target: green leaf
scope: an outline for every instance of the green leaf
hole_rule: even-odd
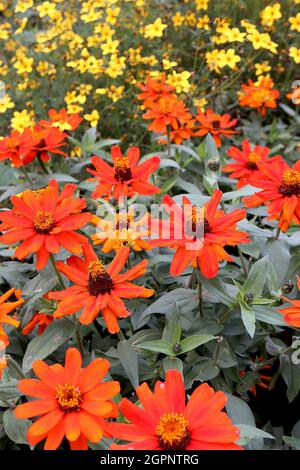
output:
[[[286,240],[281,240],[283,239],[277,240],[268,240],[265,246],[264,254],[268,255],[276,272],[277,276],[279,282],[282,282],[285,278],[289,265],[291,257],[289,246]]]
[[[219,158],[219,152],[216,144],[213,138],[210,133],[208,133],[205,140],[206,159]]]
[[[5,432],[10,439],[14,442],[18,444],[28,444],[26,437],[27,432],[29,427],[32,423],[29,419],[19,419],[15,417],[14,411],[9,409],[10,410],[6,410],[3,416],[3,424]]]
[[[268,266],[269,260],[268,256],[266,256],[253,264],[248,275],[248,277],[243,287],[245,293],[249,292],[254,293],[255,297],[259,297],[262,294],[266,280],[268,271]]]
[[[180,322],[178,309],[176,304],[175,302],[174,309],[169,312],[166,313],[166,325],[163,331],[162,340],[168,342],[166,343],[172,344],[180,342],[181,334],[181,322]]]
[[[244,325],[247,331],[252,338],[253,338],[255,331],[255,323],[256,317],[255,319],[255,314],[252,308],[244,303],[246,302],[241,301],[240,303],[241,313],[241,317]]]
[[[200,334],[198,335],[193,335],[184,339],[180,342],[180,344],[182,348],[181,354],[195,349],[201,345],[206,343],[216,338],[214,336],[207,334]]]
[[[283,441],[290,446],[294,447],[296,450],[300,450],[300,439],[294,438],[296,437],[287,436],[283,436]]]
[[[76,324],[65,318],[55,321],[46,328],[42,335],[36,337],[29,343],[24,356],[22,369],[25,374],[31,369],[34,361],[38,359],[44,359],[54,352],[60,346],[70,339],[75,331]]]
[[[125,340],[123,341],[119,341],[117,348],[119,360],[122,366],[134,388],[137,388],[139,384],[138,360],[137,353],[133,348],[129,341]]]
[[[18,380],[12,380],[12,381],[5,383],[0,383],[0,400],[7,400],[15,398],[21,396],[22,394],[18,389]]]
[[[233,307],[235,306],[235,302],[227,292],[225,286],[219,278],[208,279],[200,273],[198,273],[199,278],[204,288],[211,294],[217,298],[221,302],[229,307]]]
[[[283,316],[276,308],[268,306],[264,306],[254,305],[252,307],[255,314],[256,320],[261,321],[268,324],[282,326],[288,326],[285,322],[283,318]]]
[[[183,364],[181,360],[179,358],[175,357],[165,357],[163,361],[163,368],[166,373],[168,369],[169,370],[173,370],[175,369],[182,373],[183,371]]]
[[[172,346],[171,344],[165,341],[161,340],[156,340],[158,341],[147,341],[139,345],[139,349],[140,348],[164,354],[173,356],[177,355],[173,352]]]
[[[185,377],[186,387],[190,389],[195,380],[203,382],[211,380],[217,376],[219,372],[219,368],[215,365],[212,359],[207,357],[200,357],[192,367],[191,371],[186,374]]]
[[[155,313],[165,314],[174,308],[175,303],[180,311],[181,306],[193,308],[197,305],[198,301],[197,296],[194,290],[182,288],[178,288],[164,294],[160,297],[147,308],[145,310],[139,319],[139,323],[136,328],[140,328],[146,324],[149,316]]]
[[[239,441],[238,441],[240,445],[244,445],[248,443],[251,440],[256,438],[260,438],[275,439],[272,435],[251,425],[243,424],[237,424],[237,426],[240,430],[240,437]]]

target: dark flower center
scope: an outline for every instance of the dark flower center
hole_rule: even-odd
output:
[[[114,285],[113,281],[110,276],[105,269],[101,261],[100,260],[90,261],[88,268],[89,275],[88,278],[88,290],[91,295],[96,296],[100,294],[110,293],[113,289]]]
[[[282,178],[281,183],[278,189],[279,193],[283,195],[284,196],[289,197],[293,195],[300,196],[300,172],[296,170],[287,169],[283,174]]]
[[[115,172],[114,175],[116,180],[122,182],[127,181],[132,179],[132,175],[131,170],[128,159],[127,157],[120,157],[115,160],[114,165]]]
[[[35,216],[33,222],[35,231],[39,233],[49,233],[55,225],[55,223],[53,215],[51,212],[43,211],[38,211]]]

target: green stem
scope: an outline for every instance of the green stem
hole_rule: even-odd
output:
[[[216,365],[218,361],[221,350],[223,339],[223,338],[224,337],[220,336],[217,341],[217,344],[213,359],[213,364]]]
[[[276,231],[275,240],[278,240],[281,232],[281,228],[278,226]]]
[[[102,331],[100,326],[98,322],[97,323],[97,319],[94,319],[93,322],[94,326],[98,333],[101,338],[102,338]]]
[[[25,166],[22,166],[20,167],[22,172],[23,172],[25,178],[32,186],[33,182],[27,171],[24,167]]]
[[[9,356],[6,356],[6,360],[9,367],[16,372],[20,379],[24,379],[25,377],[25,376],[22,370],[17,363],[13,360],[11,356],[7,355]]]
[[[196,268],[194,268],[190,277],[188,284],[188,288],[194,289],[195,288],[196,274]]]
[[[231,308],[227,310],[226,310],[222,316],[220,317],[219,322],[222,324],[226,322],[229,317],[231,313]]]
[[[198,287],[199,305],[199,312],[200,318],[203,318],[203,289],[201,281],[198,278]]]
[[[125,341],[125,338],[121,330],[122,329],[120,329],[117,334],[120,341]]]
[[[56,264],[54,256],[51,252],[50,254],[50,260],[54,269],[60,284],[63,289],[67,289],[66,288],[63,278],[61,274],[58,270],[56,266]]]
[[[242,268],[244,273],[247,278],[248,275],[248,271],[244,256],[243,255],[242,251],[238,245],[237,247],[238,251],[241,262]]]
[[[77,323],[76,330],[76,337],[79,349],[80,352],[82,357],[84,356],[84,350],[81,335],[80,337],[79,323]]]
[[[38,161],[41,168],[44,173],[48,175],[50,174],[46,166],[43,161],[42,161],[40,156],[38,156]]]
[[[171,132],[169,124],[167,127],[167,150],[168,158],[171,158]]]

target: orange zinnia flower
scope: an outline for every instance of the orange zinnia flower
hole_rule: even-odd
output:
[[[160,162],[160,158],[155,156],[142,163],[138,164],[140,157],[140,151],[138,147],[131,147],[128,151],[126,156],[122,155],[121,150],[119,146],[113,146],[111,149],[111,155],[113,162],[113,167],[97,156],[93,156],[91,160],[96,170],[88,169],[89,173],[95,175],[98,182],[96,190],[92,193],[92,197],[95,198],[112,195],[114,197],[126,196],[131,197],[136,194],[147,195],[155,194],[160,192],[159,188],[151,184],[147,181],[150,176],[159,166]]]
[[[248,182],[253,186],[263,189],[252,196],[245,197],[243,201],[247,207],[255,207],[265,203],[268,207],[267,211],[269,215],[270,220],[279,220],[279,227],[282,231],[286,231],[292,222],[300,225],[300,161],[298,161],[291,169],[284,160],[280,160],[271,164],[261,161],[256,163],[261,173],[257,176],[250,178]]]
[[[86,368],[82,369],[82,361],[80,353],[74,348],[69,348],[66,353],[65,364],[64,368],[61,364],[47,365],[44,361],[38,360],[33,363],[33,369],[39,380],[33,379],[24,379],[19,382],[19,389],[22,393],[38,399],[17,406],[15,410],[15,417],[25,419],[40,416],[30,427],[27,434],[27,439],[32,447],[46,438],[44,450],[54,450],[58,448],[65,436],[69,442],[72,450],[87,450],[88,446],[87,441],[98,442],[103,436],[107,418],[116,417],[118,413],[116,404],[111,400],[120,390],[119,382],[113,381],[100,383],[109,369],[109,361],[99,358],[92,361]]]
[[[86,200],[73,197],[76,190],[76,185],[72,184],[67,184],[59,195],[58,183],[53,179],[46,188],[34,191],[27,190],[19,196],[12,196],[11,201],[14,209],[0,213],[0,219],[2,223],[0,226],[0,231],[7,231],[4,235],[0,236],[0,242],[4,244],[14,244],[22,240],[22,242],[15,252],[15,257],[21,260],[25,258],[32,253],[37,253],[37,261],[36,266],[39,271],[46,266],[50,253],[54,254],[60,252],[60,246],[73,253],[82,253],[81,244],[86,242],[86,238],[74,231],[81,228],[91,219],[91,214],[87,212],[81,213],[82,209],[86,208]]]
[[[11,312],[24,303],[24,300],[20,298],[21,291],[14,288],[11,288],[4,294],[0,298],[0,350],[4,349],[9,343],[8,337],[2,325],[2,324],[6,324],[11,325],[17,328],[19,326],[20,322],[13,318],[8,315]],[[18,300],[11,302],[5,302],[13,293]]]
[[[82,120],[79,113],[68,114],[67,110],[64,108],[58,111],[54,109],[49,109],[48,114],[50,120],[42,120],[38,123],[43,127],[55,127],[62,131],[68,131],[77,129]]]
[[[24,148],[23,150],[25,154],[23,160],[23,162],[25,165],[29,163],[35,158],[40,158],[43,162],[48,162],[50,158],[50,154],[67,155],[59,149],[66,144],[65,139],[67,135],[55,127],[42,128],[39,126],[34,126],[36,127],[32,130],[28,128],[24,130],[23,137],[25,141]]]
[[[139,400],[143,408],[136,405],[126,398],[120,402],[120,411],[131,424],[119,423],[107,423],[107,432],[113,436],[126,441],[133,441],[128,444],[122,445],[111,444],[111,449],[116,450],[229,450],[243,450],[236,442],[239,438],[239,430],[233,424],[223,409],[227,400],[226,395],[221,391],[214,392],[213,388],[206,383],[202,384],[194,390],[187,404],[183,378],[178,370],[167,370],[165,382],[156,381],[153,394],[146,382],[139,386],[136,391]]]
[[[274,84],[271,78],[267,77],[261,77],[255,84],[252,80],[248,80],[248,85],[242,83],[242,89],[239,93],[239,102],[241,106],[248,107],[255,109],[263,116],[265,116],[267,108],[275,109],[277,105],[276,99],[278,98],[280,94],[278,90],[274,89]]]
[[[149,108],[147,112],[143,116],[144,119],[150,119],[154,121],[148,126],[148,130],[152,130],[158,133],[166,134],[168,129],[173,130],[177,130],[183,123],[187,122],[191,119],[191,115],[189,111],[185,106],[184,102],[180,100],[175,96],[168,97],[164,97],[160,98],[157,102],[153,102],[148,106]]]
[[[208,109],[204,113],[199,107],[198,113],[195,117],[198,122],[199,122],[199,126],[195,125],[200,129],[193,134],[196,136],[204,136],[210,133],[214,139],[214,140],[218,148],[221,146],[221,136],[228,137],[238,132],[231,129],[230,128],[236,125],[238,119],[232,119],[230,115],[228,114],[221,115],[214,113],[212,109]]]
[[[282,156],[278,155],[270,158],[267,158],[270,152],[270,148],[256,145],[251,149],[250,142],[246,139],[244,139],[241,144],[242,149],[233,146],[226,152],[230,157],[238,163],[228,163],[223,169],[224,172],[231,173],[229,178],[238,179],[237,186],[238,189],[248,184],[247,179],[254,177],[258,179],[262,177],[262,174],[257,166],[257,162],[262,161],[270,164],[275,161],[282,159]]]
[[[25,132],[21,133],[17,130],[13,130],[10,135],[0,140],[0,161],[6,160],[10,159],[12,166],[16,167],[20,167],[26,163],[26,159],[24,163],[24,157],[32,150],[28,146],[28,140]]]
[[[54,320],[53,316],[48,314],[41,313],[37,313],[35,314],[34,314],[31,320],[23,327],[22,332],[23,335],[27,335],[31,333],[35,328],[38,324],[38,336],[40,336],[45,330],[47,326],[51,324]]]
[[[121,299],[126,298],[148,297],[153,295],[154,291],[128,282],[141,276],[146,272],[147,260],[142,261],[132,268],[122,274],[119,273],[124,266],[128,258],[130,251],[129,247],[124,246],[118,251],[114,258],[108,266],[104,267],[103,263],[99,260],[92,248],[89,244],[83,246],[84,261],[77,256],[73,256],[68,259],[66,264],[60,261],[56,263],[57,269],[64,274],[76,284],[60,292],[50,292],[48,295],[49,299],[60,300],[57,309],[54,314],[55,318],[73,314],[83,309],[79,319],[82,324],[90,324],[96,318],[101,310],[105,322],[110,333],[117,333],[120,329],[117,319],[129,316],[129,312]]]
[[[148,228],[148,226],[151,222],[149,213],[144,214],[140,219],[135,220],[133,212],[128,211],[115,214],[117,220],[112,220],[102,219],[94,214],[90,222],[97,226],[97,232],[91,236],[95,246],[96,245],[103,245],[102,250],[103,252],[107,253],[114,250],[118,251],[124,245],[129,247],[136,251],[149,250],[153,248],[147,240],[151,237],[151,232]]]
[[[137,87],[140,88],[141,92],[137,97],[140,100],[144,101],[143,105],[146,107],[151,106],[153,102],[155,102],[159,99],[163,97],[168,98],[175,95],[173,95],[175,88],[171,85],[166,84],[166,74],[162,73],[159,78],[151,78],[148,74],[146,78],[145,83],[137,84]]]
[[[194,205],[184,195],[182,200],[183,204],[183,208],[177,205],[173,199],[168,195],[164,196],[163,202],[170,216],[168,220],[161,221],[160,234],[158,239],[151,242],[155,246],[168,246],[177,250],[172,260],[170,268],[170,273],[175,276],[180,275],[189,264],[195,267],[199,267],[204,276],[212,278],[217,275],[219,267],[219,262],[223,260],[229,261],[233,261],[229,254],[225,251],[224,246],[233,246],[243,243],[249,242],[248,234],[237,230],[236,224],[245,217],[246,211],[242,209],[237,209],[230,213],[225,214],[223,210],[217,210],[217,207],[222,197],[222,191],[215,190],[209,202],[202,207],[198,207]]]
[[[280,310],[279,311],[280,313],[284,315],[284,321],[289,325],[299,328],[300,326],[300,300],[292,300],[285,297],[281,297],[284,301],[289,302],[291,305]],[[298,288],[300,291],[300,277],[298,277]]]

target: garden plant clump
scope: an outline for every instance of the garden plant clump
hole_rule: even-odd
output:
[[[168,451],[300,449],[300,113],[300,0],[260,1],[182,0],[0,0],[0,425],[0,448],[4,450],[147,450]]]

